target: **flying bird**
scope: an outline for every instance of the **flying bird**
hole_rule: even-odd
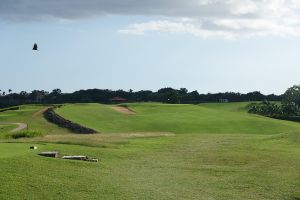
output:
[[[37,51],[38,51],[38,46],[35,42],[32,50]]]

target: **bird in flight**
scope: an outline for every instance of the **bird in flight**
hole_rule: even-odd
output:
[[[35,42],[32,50],[38,51],[38,46]]]

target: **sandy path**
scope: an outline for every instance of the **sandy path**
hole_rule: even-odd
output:
[[[36,117],[40,116],[45,112],[46,112],[48,108],[49,108],[51,107],[46,107],[42,109],[32,114],[34,115],[31,116]]]
[[[129,115],[132,115],[137,114],[135,112],[125,107],[119,106],[112,106],[111,108],[116,111],[121,113]]]
[[[17,132],[23,130],[27,128],[27,124],[23,123],[0,123],[0,124],[7,125],[17,125],[17,128],[13,129],[11,132]]]

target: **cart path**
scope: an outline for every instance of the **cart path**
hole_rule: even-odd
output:
[[[52,107],[46,107],[44,108],[43,108],[32,114],[34,115],[31,116],[36,117],[42,116],[42,114],[48,110],[48,109]]]
[[[10,132],[16,132],[21,131],[27,128],[28,127],[27,124],[23,123],[0,123],[0,124],[7,125],[15,125],[18,127],[14,129]]]

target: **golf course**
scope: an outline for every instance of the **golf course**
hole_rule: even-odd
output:
[[[48,106],[36,105],[23,105],[17,110],[10,110],[0,113],[0,166],[1,176],[0,199],[146,199],[169,199],[230,200],[235,199],[252,200],[300,200],[300,123],[274,119],[248,113],[248,102],[244,103],[218,103],[196,104],[129,103],[117,105],[108,105],[93,103],[65,104],[54,110],[59,116],[78,124],[96,130],[96,134],[76,134],[66,128],[62,128],[46,120],[43,114]],[[88,162],[45,157],[38,155],[42,151],[55,151],[68,155],[85,155],[97,158],[99,162]],[[11,123],[23,123],[28,126],[19,132],[12,132],[17,126]],[[36,145],[36,150],[28,148]]]

